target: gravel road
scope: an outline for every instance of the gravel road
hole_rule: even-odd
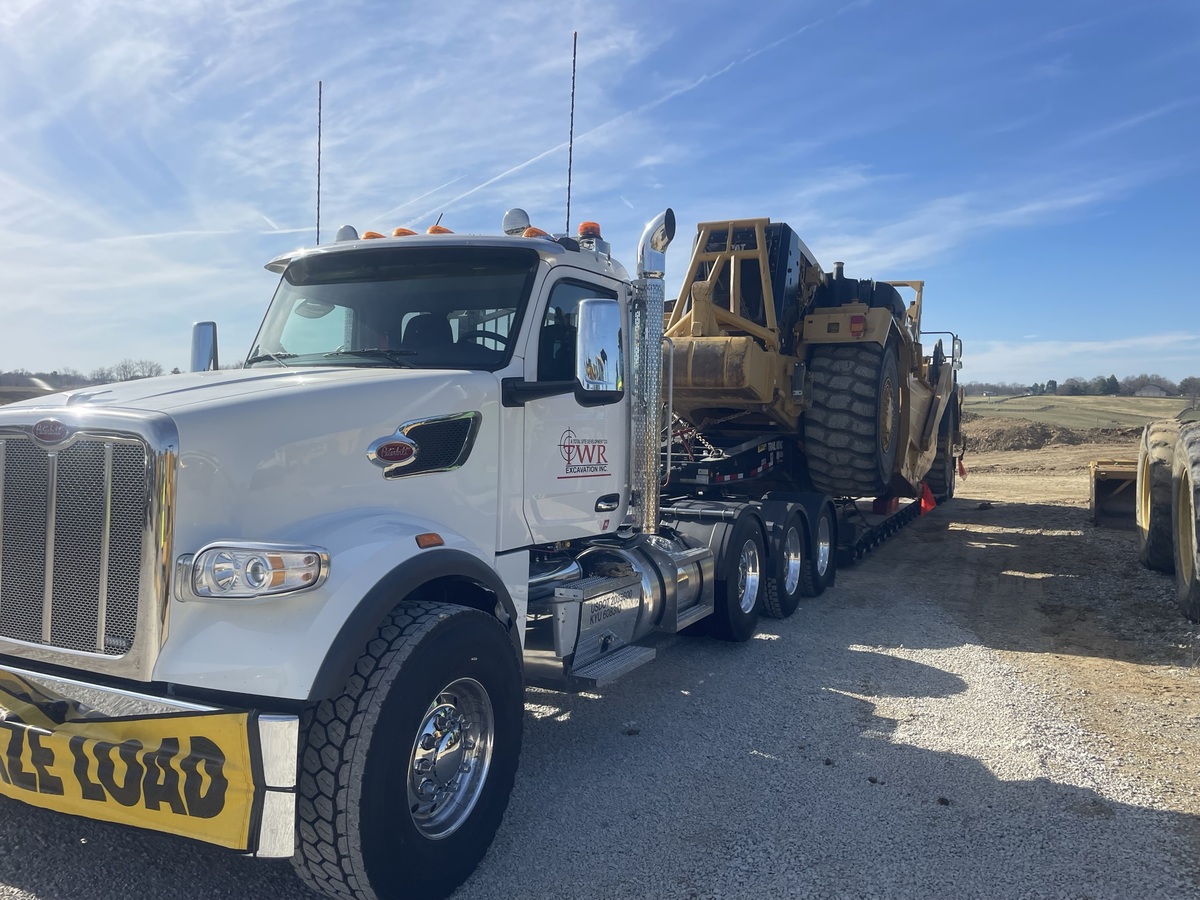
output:
[[[766,621],[757,638],[737,647],[698,638],[664,638],[655,661],[599,695],[569,696],[529,689],[524,752],[512,804],[489,856],[457,896],[463,898],[941,897],[1192,898],[1200,894],[1200,849],[1196,797],[1166,800],[1153,779],[1138,777],[1137,755],[1154,747],[1117,747],[1085,723],[1056,677],[1053,657],[1033,659],[1037,642],[1024,642],[1016,655],[964,624],[961,606],[1018,602],[1027,587],[998,592],[981,588],[1012,579],[1014,539],[973,540],[977,501],[959,499],[915,523],[785,622]],[[46,813],[0,798],[0,898],[309,897],[284,862],[255,862],[173,838]],[[952,554],[929,546],[957,529],[968,531]],[[1192,705],[1182,720],[1192,738],[1200,729],[1200,708]],[[1195,701],[1196,669],[1180,674]]]

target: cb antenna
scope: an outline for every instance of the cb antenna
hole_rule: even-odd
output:
[[[323,82],[318,80],[318,118],[316,187],[316,245],[320,245],[320,210],[321,188],[321,154],[322,132],[322,94]]]
[[[573,135],[576,77],[577,45],[578,31],[573,33],[572,70],[570,105],[570,117],[568,151],[568,174],[566,208],[566,223],[565,234],[570,234],[570,218],[573,154]]]

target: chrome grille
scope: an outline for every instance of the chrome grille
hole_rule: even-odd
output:
[[[79,439],[56,451],[47,450],[25,437],[0,437],[0,639],[16,640],[64,650],[121,657],[134,646],[137,629],[150,483],[149,454],[144,442],[130,438]]]

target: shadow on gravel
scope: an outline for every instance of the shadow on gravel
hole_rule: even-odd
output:
[[[976,682],[926,664],[863,649],[905,623],[903,614],[884,619],[874,609],[808,605],[787,621],[765,623],[760,638],[735,647],[704,639],[664,639],[658,660],[597,696],[528,690],[524,753],[513,800],[494,848],[457,898],[658,898],[923,897],[1194,897],[1200,883],[1195,854],[1185,860],[1179,831],[1200,831],[1196,817],[1154,812],[1039,773],[1056,766],[1089,783],[1089,761],[1056,747],[1040,728],[1028,724],[1038,713],[1021,695],[980,695]],[[61,816],[0,799],[0,883],[18,889],[4,896],[52,898],[241,898],[256,900],[309,897],[283,861],[253,861],[184,840]],[[989,768],[984,759],[1007,761],[1004,772]]]
[[[1087,511],[1072,507],[956,498],[909,525],[889,542],[839,574],[839,587],[851,595],[840,602],[888,606],[889,597],[916,595],[938,602],[989,647],[1023,652],[1072,654],[1143,662],[1195,664],[1197,626],[1184,619],[1174,601],[1174,580],[1142,566],[1133,533],[1094,526]],[[930,636],[919,631],[912,633],[895,632],[886,646],[931,647]]]
[[[765,639],[734,647],[689,638],[663,644],[657,661],[597,698],[530,691],[525,752],[513,804],[493,851],[461,897],[654,898],[831,897],[1195,897],[1200,884],[1196,853],[1186,858],[1183,833],[1200,834],[1197,817],[1151,811],[1117,799],[1121,788],[1104,780],[1091,758],[1059,741],[1058,723],[1039,723],[1034,701],[1014,695],[980,695],[979,686],[925,664],[849,648],[861,633],[868,643],[891,625],[849,608],[818,623],[807,609],[785,623],[768,623]]]

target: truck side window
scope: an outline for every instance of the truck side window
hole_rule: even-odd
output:
[[[552,289],[539,335],[537,381],[566,381],[575,378],[575,367],[576,339],[579,301],[588,298],[618,298],[615,291],[592,284],[573,281],[561,281]]]

